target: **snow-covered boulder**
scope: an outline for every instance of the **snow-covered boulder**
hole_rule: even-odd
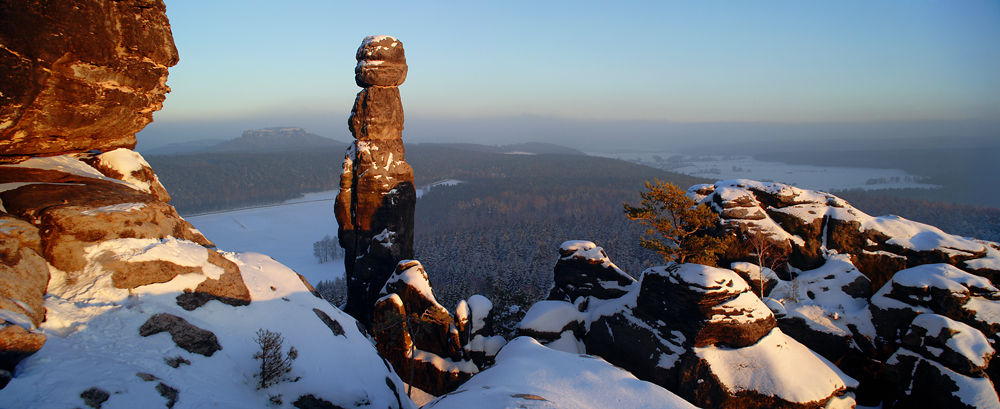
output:
[[[962,322],[980,331],[994,342],[1000,341],[1000,291],[988,279],[968,273],[948,264],[929,264],[900,271],[873,296],[871,301],[873,318],[878,334],[885,344],[898,345],[899,340],[919,314],[934,313]]]
[[[440,397],[424,406],[425,409],[474,408],[488,409],[515,408],[563,408],[567,409],[640,408],[686,409],[695,407],[671,392],[651,383],[639,380],[635,376],[596,357],[558,351],[544,347],[529,337],[518,337],[506,346],[497,357],[496,365],[475,376],[457,391]]]
[[[621,297],[605,300],[583,296],[574,303],[552,300],[539,302],[529,310],[521,324],[520,333],[539,335],[551,349],[597,355],[643,379],[657,384],[701,407],[776,407],[805,408],[822,407],[831,402],[850,404],[853,400],[842,396],[850,389],[857,388],[857,382],[837,369],[834,365],[776,328],[776,320],[770,309],[757,297],[744,280],[731,270],[692,264],[673,265],[646,270],[637,284]]]
[[[475,296],[460,304],[454,317],[436,301],[427,274],[418,260],[403,260],[397,265],[396,269],[383,288],[374,309],[375,316],[373,329],[378,350],[397,371],[407,376],[406,382],[434,396],[439,396],[452,391],[479,371],[488,355],[490,362],[505,341],[489,337],[488,329],[484,328],[484,319],[490,315],[491,304],[484,297]],[[473,360],[473,354],[478,355],[479,360]]]
[[[105,176],[126,182],[153,196],[158,200],[167,203],[172,199],[169,194],[159,181],[151,167],[139,153],[125,148],[119,148],[110,151],[97,154],[92,156],[82,155],[80,159],[89,164]]]
[[[913,320],[908,331],[902,338],[902,346],[886,362],[886,375],[890,388],[890,395],[883,407],[889,408],[934,407],[963,408],[1000,408],[1000,400],[990,379],[986,377],[985,369],[995,351],[982,333],[974,328],[940,315],[922,314]]]
[[[602,248],[589,241],[574,240],[563,242],[558,251],[560,256],[554,268],[554,285],[547,299],[574,302],[579,298],[592,296],[598,299],[610,299],[622,296],[635,284],[635,280],[612,263]]]

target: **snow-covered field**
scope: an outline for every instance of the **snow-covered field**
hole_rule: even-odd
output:
[[[344,275],[343,259],[339,259],[320,264],[313,254],[313,243],[322,239],[327,235],[336,236],[338,225],[334,216],[333,204],[338,190],[306,194],[303,198],[290,200],[280,205],[184,217],[222,250],[233,252],[258,252],[269,256],[307,278],[315,286],[319,281],[330,280]]]
[[[603,153],[587,152],[587,155],[617,158],[630,161],[641,159],[641,164],[699,177],[718,180],[737,179],[746,179],[779,182],[807,189],[825,191],[837,189],[933,188],[939,186],[917,182],[917,178],[900,169],[885,169],[792,165],[776,162],[767,162],[755,160],[748,156],[712,156],[712,160],[698,161],[683,160],[692,166],[674,168],[668,166],[667,162],[656,162],[652,156],[658,156],[665,160],[677,154],[654,152],[619,153]],[[889,182],[898,177],[899,182],[891,183],[867,184],[870,179],[884,179]],[[701,155],[702,160],[709,157]]]

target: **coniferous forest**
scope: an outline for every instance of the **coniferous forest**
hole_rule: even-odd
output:
[[[650,266],[663,263],[661,257],[638,245],[644,227],[625,219],[622,202],[636,203],[646,181],[656,178],[685,188],[694,184],[715,182],[614,159],[564,154],[514,155],[475,151],[444,145],[415,145],[407,147],[406,158],[413,168],[417,188],[448,179],[461,180],[461,184],[433,186],[417,201],[414,250],[430,275],[438,300],[449,308],[473,294],[486,295],[497,307],[495,324],[501,333],[508,332],[527,306],[547,295],[559,245],[566,240],[591,240],[604,248],[613,262],[633,276]],[[173,196],[172,203],[182,214],[188,214],[277,203],[310,192],[337,189],[343,153],[337,149],[286,152],[205,154],[149,157],[149,161]],[[946,232],[996,241],[1000,240],[1000,210],[995,208],[910,198],[883,191],[869,192],[856,190],[832,192],[870,215],[894,214],[939,227]],[[316,288],[336,305],[343,301],[343,281],[319,282]]]

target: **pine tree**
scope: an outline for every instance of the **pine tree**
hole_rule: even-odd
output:
[[[717,226],[718,217],[705,205],[699,205],[682,190],[672,183],[664,183],[654,178],[655,183],[646,182],[647,191],[639,193],[642,199],[638,207],[623,203],[625,212],[629,220],[636,220],[649,227],[646,233],[647,237],[642,237],[640,242],[641,246],[654,251],[663,256],[665,261],[688,262],[709,265],[714,265],[717,261],[718,255],[724,251],[732,238],[728,236],[717,237],[707,234]]]
[[[292,363],[298,356],[298,352],[293,346],[289,348],[287,355],[282,351],[283,338],[280,333],[273,332],[261,328],[256,332],[255,342],[260,346],[260,350],[254,354],[253,359],[261,361],[260,368],[260,372],[254,376],[261,378],[257,389],[262,389],[278,383],[283,380],[282,376],[288,373],[292,370]]]

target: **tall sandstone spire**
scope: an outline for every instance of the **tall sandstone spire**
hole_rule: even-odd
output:
[[[363,90],[357,95],[349,121],[349,128],[356,141],[348,149],[344,159],[340,190],[335,205],[340,244],[345,250],[345,263],[348,288],[348,295],[345,311],[367,327],[371,327],[373,307],[382,287],[400,260],[413,258],[413,226],[416,197],[412,168],[405,162],[402,135],[404,116],[398,88],[406,79],[407,67],[402,43],[391,36],[370,36],[365,39],[357,51],[356,82]]]

